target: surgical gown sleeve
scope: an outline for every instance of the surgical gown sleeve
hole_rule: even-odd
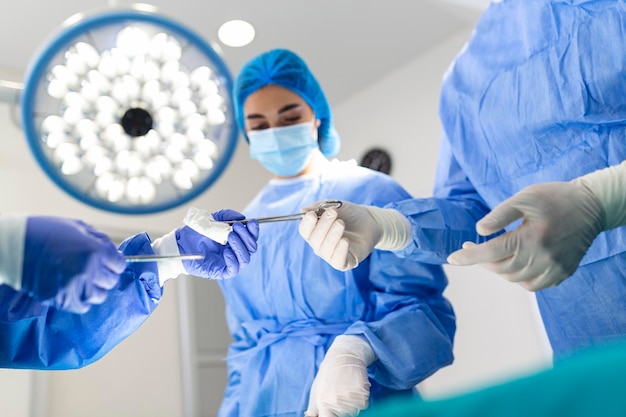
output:
[[[0,367],[9,368],[40,369],[73,369],[83,367],[99,359],[136,330],[155,309],[162,294],[162,289],[159,285],[156,263],[130,263],[121,276],[118,286],[109,291],[106,299],[103,304],[95,305],[85,314],[75,314],[59,311],[39,303],[25,294],[14,290],[6,285],[0,286]],[[125,240],[119,248],[125,255],[154,254],[147,234],[142,233]]]
[[[463,242],[469,241],[480,243],[492,237],[486,238],[477,234],[475,230],[475,223],[483,217],[490,210],[458,163],[451,150],[449,142],[444,134],[441,140],[433,198],[420,198],[400,201],[386,206],[397,210],[406,216],[413,227],[412,242],[404,249],[396,253],[401,257],[411,257],[429,263],[443,264],[450,253],[461,248]]]
[[[362,270],[367,270],[369,287],[369,303],[371,307],[366,320],[356,322],[348,328],[345,334],[361,335],[367,339],[378,359],[368,369],[370,377],[380,384],[389,388],[400,390],[410,389],[442,367],[451,363],[453,359],[452,347],[455,328],[455,318],[451,305],[442,295],[443,290],[448,283],[441,266],[421,263],[409,258],[399,258],[392,252],[375,250],[368,258],[365,265],[359,266],[355,272],[358,280]]]

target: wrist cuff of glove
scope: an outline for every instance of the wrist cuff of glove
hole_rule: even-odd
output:
[[[177,259],[167,260],[157,262],[160,286],[163,286],[168,279],[177,278],[179,275],[187,273],[181,260]],[[153,241],[151,245],[156,255],[180,255],[176,237],[176,230],[174,230],[169,233]]]
[[[15,215],[4,215],[0,217],[0,284],[5,284],[19,291],[22,287],[22,281],[23,263],[27,220],[27,216]]]
[[[626,161],[618,165],[592,172],[573,181],[579,182],[586,186],[599,201],[601,208],[604,212],[605,219],[603,226],[603,230],[607,230],[621,226],[626,225]]]
[[[404,249],[410,243],[412,227],[408,219],[397,211],[392,209],[384,209],[372,206],[365,206],[378,225],[381,231],[381,237],[374,249],[386,250],[391,251]]]
[[[375,354],[368,341],[364,337],[357,335],[339,335],[334,340],[330,349],[350,352],[351,354],[355,355],[365,363],[366,367],[370,365],[378,359]]]

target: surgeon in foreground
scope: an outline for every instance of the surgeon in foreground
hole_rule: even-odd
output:
[[[255,252],[259,225],[254,221],[233,224],[231,232],[222,233],[218,242],[185,225],[152,242],[146,232],[125,239],[118,250],[107,236],[79,220],[57,217],[12,215],[1,215],[0,221],[0,367],[34,369],[71,369],[83,367],[99,359],[138,328],[157,307],[166,281],[184,274],[210,279],[224,279],[233,277],[249,262],[251,253]],[[154,262],[127,263],[124,256],[149,255],[185,255],[202,254],[203,259]],[[232,210],[223,210],[212,214],[214,220],[242,220],[244,216]]]
[[[491,4],[480,19],[472,37],[445,74],[441,92],[440,113],[443,129],[433,198],[414,199],[388,205],[404,215],[412,227],[400,222],[375,222],[371,215],[377,208],[346,204],[336,212],[336,218],[319,223],[310,214],[301,224],[301,234],[319,254],[336,268],[344,270],[355,267],[389,232],[408,231],[413,237],[408,245],[394,247],[399,255],[442,265],[451,253],[461,248],[464,242],[483,243],[487,238],[476,233],[476,222],[505,200],[533,184],[551,182],[569,183],[559,210],[567,209],[567,204],[584,207],[585,213],[577,217],[558,215],[563,229],[574,237],[578,226],[585,225],[579,239],[554,239],[547,251],[572,257],[562,270],[525,285],[532,290],[557,283],[573,270],[578,258],[584,253],[578,269],[560,285],[535,292],[539,309],[556,358],[588,346],[601,345],[626,336],[626,229],[618,228],[599,233],[609,226],[599,213],[601,199],[592,199],[583,182],[569,182],[588,173],[621,163],[626,157],[626,109],[624,98],[626,94],[626,41],[621,23],[626,12],[626,3],[595,1],[569,2],[544,0],[530,1],[508,0]],[[507,273],[505,261],[497,271]],[[496,227],[481,229],[484,233],[492,233]],[[511,232],[517,223],[506,227]]]

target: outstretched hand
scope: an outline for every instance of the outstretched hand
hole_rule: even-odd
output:
[[[553,182],[529,186],[499,205],[476,224],[477,233],[485,236],[495,233],[511,223],[519,219],[523,220],[519,227],[480,245],[469,242],[464,244],[462,249],[451,254],[448,258],[448,262],[453,265],[467,265],[478,264],[512,282],[518,283],[528,290],[535,291],[554,286],[572,275],[595,238],[603,230],[604,214],[599,201],[591,191],[580,182]]]

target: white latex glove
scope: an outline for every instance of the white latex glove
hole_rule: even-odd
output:
[[[315,253],[336,269],[343,271],[353,269],[375,249],[388,250],[398,250],[404,248],[410,241],[412,233],[412,228],[408,220],[401,214],[395,210],[355,204],[343,201],[339,209],[326,209],[319,220],[314,212],[321,202],[314,203],[302,209],[306,213],[299,225],[299,233],[309,244]]]
[[[356,416],[369,405],[370,384],[366,368],[377,359],[368,342],[360,336],[348,335],[339,335],[334,339],[321,364],[312,386],[307,409],[304,413],[306,417],[323,417]]]
[[[581,182],[597,196],[603,208],[606,217],[605,221],[604,230],[608,230],[617,227],[626,225],[626,161],[618,165],[596,171],[581,177],[575,181]]]
[[[573,273],[595,238],[604,229],[605,217],[601,203],[594,193],[579,180],[569,182],[556,182],[532,185],[527,187],[499,205],[476,224],[476,231],[483,236],[493,234],[519,218],[524,218],[519,228],[479,245],[469,242],[465,242],[462,249],[451,254],[448,258],[449,263],[455,265],[465,265],[478,264],[512,282],[516,282],[526,289],[534,291],[557,285]]]

